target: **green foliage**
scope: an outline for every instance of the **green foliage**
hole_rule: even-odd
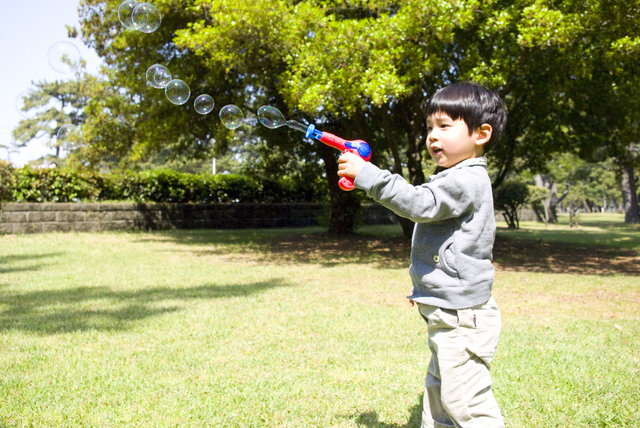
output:
[[[16,183],[12,193],[12,199],[18,202],[67,202],[78,201],[97,198],[99,194],[99,190],[90,182],[88,177],[84,177],[77,172],[70,169],[60,169],[56,168],[46,169],[31,168],[26,166],[16,170],[15,175]]]
[[[3,201],[10,196],[14,186],[15,186],[15,172],[13,166],[9,163],[5,161],[0,159],[0,206]]]
[[[518,181],[509,181],[504,183],[495,190],[494,201],[494,205],[497,210],[501,210],[509,228],[519,228],[519,217],[518,212],[527,202],[529,195],[529,189],[527,185]]]
[[[138,172],[129,171],[119,174],[101,174],[89,172],[79,172],[67,168],[37,169],[25,167],[15,170],[15,184],[11,189],[11,200],[19,202],[56,202],[124,200],[142,202],[193,203],[208,203],[239,202],[254,203],[317,202],[322,199],[318,190],[322,188],[318,183],[293,180],[287,177],[277,180],[265,180],[259,181],[252,178],[235,174],[221,175],[181,173],[169,170],[150,170]]]

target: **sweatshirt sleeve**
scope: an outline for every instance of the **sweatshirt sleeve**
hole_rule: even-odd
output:
[[[373,199],[391,210],[398,215],[409,219],[417,223],[443,220],[460,216],[472,208],[474,197],[477,193],[476,184],[477,180],[473,175],[460,169],[450,172],[441,178],[437,178],[429,183],[418,186],[411,185],[401,176],[379,168],[368,162],[362,169],[355,180],[355,186],[363,190]]]

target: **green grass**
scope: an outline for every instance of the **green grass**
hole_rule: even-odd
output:
[[[396,227],[365,228],[356,239],[333,239],[318,229],[57,234],[0,237],[0,427],[170,427],[355,427],[404,428],[419,427],[423,381],[429,359],[426,326],[404,297],[411,291],[407,272],[409,247]],[[503,335],[493,367],[494,389],[509,427],[640,427],[640,282],[638,276],[620,273],[596,275],[537,272],[511,265],[506,269],[498,263],[494,294],[503,312]],[[603,230],[617,236],[616,227],[588,226]],[[626,240],[607,239],[626,250]]]

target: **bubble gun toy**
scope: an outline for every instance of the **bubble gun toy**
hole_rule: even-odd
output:
[[[364,160],[368,162],[371,157],[371,150],[369,144],[362,140],[345,140],[337,136],[330,133],[317,130],[313,124],[306,126],[294,120],[286,120],[283,114],[277,108],[269,106],[263,106],[258,111],[258,116],[261,123],[268,128],[273,129],[286,125],[293,129],[304,132],[307,138],[313,138],[318,140],[329,146],[344,152],[348,152],[353,153],[359,156]],[[341,190],[350,191],[354,189],[354,180],[350,177],[342,176],[338,183]]]
[[[313,124],[308,126],[305,134],[307,138],[313,138],[318,140],[329,146],[344,152],[342,153],[349,152],[357,155],[367,162],[371,159],[371,148],[364,140],[345,140],[333,134],[317,130]],[[350,191],[354,189],[354,179],[350,177],[344,176],[340,178],[338,183],[340,188],[346,191]]]

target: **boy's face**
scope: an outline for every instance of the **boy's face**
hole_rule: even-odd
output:
[[[482,156],[483,152],[483,145],[490,137],[492,128],[488,125],[483,125],[479,131],[475,131],[470,134],[468,127],[465,121],[460,119],[454,121],[447,115],[443,113],[436,113],[428,117],[427,122],[428,127],[427,146],[429,153],[438,166],[449,168],[465,160]],[[481,129],[485,126],[489,128],[489,137],[486,139],[486,132]]]

